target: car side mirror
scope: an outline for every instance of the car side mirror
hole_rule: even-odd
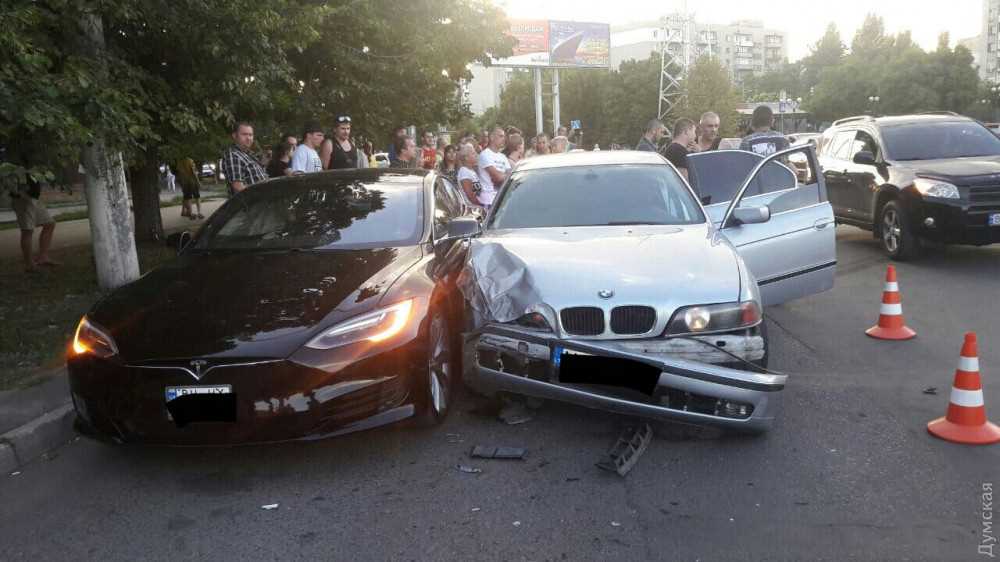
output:
[[[185,248],[192,242],[193,238],[192,234],[188,231],[184,231],[179,233],[175,233],[167,236],[165,241],[167,246],[175,249],[178,254],[182,253]]]
[[[448,222],[446,235],[439,241],[453,240],[465,238],[481,233],[480,221],[473,217],[457,217]]]
[[[871,165],[876,165],[875,157],[873,153],[869,151],[861,151],[854,155],[853,160],[854,164]]]
[[[771,216],[769,207],[765,206],[754,206],[752,207],[738,207],[733,210],[732,217],[732,226],[738,226],[744,224],[757,224],[764,223],[770,220]]]

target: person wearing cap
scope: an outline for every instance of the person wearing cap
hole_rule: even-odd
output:
[[[303,141],[296,147],[289,167],[293,174],[299,174],[319,172],[323,169],[322,161],[317,150],[323,142],[324,138],[324,134],[318,123],[309,122],[304,129]]]
[[[320,155],[324,169],[350,169],[364,167],[359,165],[358,151],[351,140],[351,117],[346,115],[340,115],[335,118],[336,127],[332,138],[325,139],[322,144]]]

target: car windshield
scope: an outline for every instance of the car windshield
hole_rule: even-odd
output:
[[[210,221],[198,239],[195,250],[242,250],[372,248],[411,245],[418,243],[423,231],[423,191],[419,183],[382,180],[377,182],[342,181],[318,187],[314,181],[305,186],[287,185],[283,182],[251,188],[233,199]]]
[[[614,165],[602,166],[563,167],[523,171],[515,173],[501,196],[489,225],[496,229],[552,227],[651,224],[660,225],[698,224],[705,221],[702,211],[676,172],[666,165]]]
[[[887,157],[892,160],[925,160],[1000,155],[1000,138],[978,123],[969,121],[950,122],[918,123],[884,126],[881,131],[885,141]]]

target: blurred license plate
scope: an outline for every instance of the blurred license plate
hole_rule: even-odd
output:
[[[169,402],[181,396],[201,394],[218,395],[232,394],[232,389],[231,385],[218,385],[214,386],[193,386],[167,387],[165,391],[166,402]]]
[[[988,226],[1000,226],[1000,213],[994,213],[988,216]]]

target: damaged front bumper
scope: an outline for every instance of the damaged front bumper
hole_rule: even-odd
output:
[[[688,359],[676,344],[624,343],[620,341],[577,340],[561,339],[552,334],[505,325],[489,324],[469,335],[466,346],[466,382],[475,389],[488,393],[505,391],[629,415],[750,432],[763,432],[769,428],[780,406],[780,398],[787,376],[756,373]],[[744,355],[755,353],[754,345],[748,343]],[[701,357],[696,353],[689,353],[689,357]]]

